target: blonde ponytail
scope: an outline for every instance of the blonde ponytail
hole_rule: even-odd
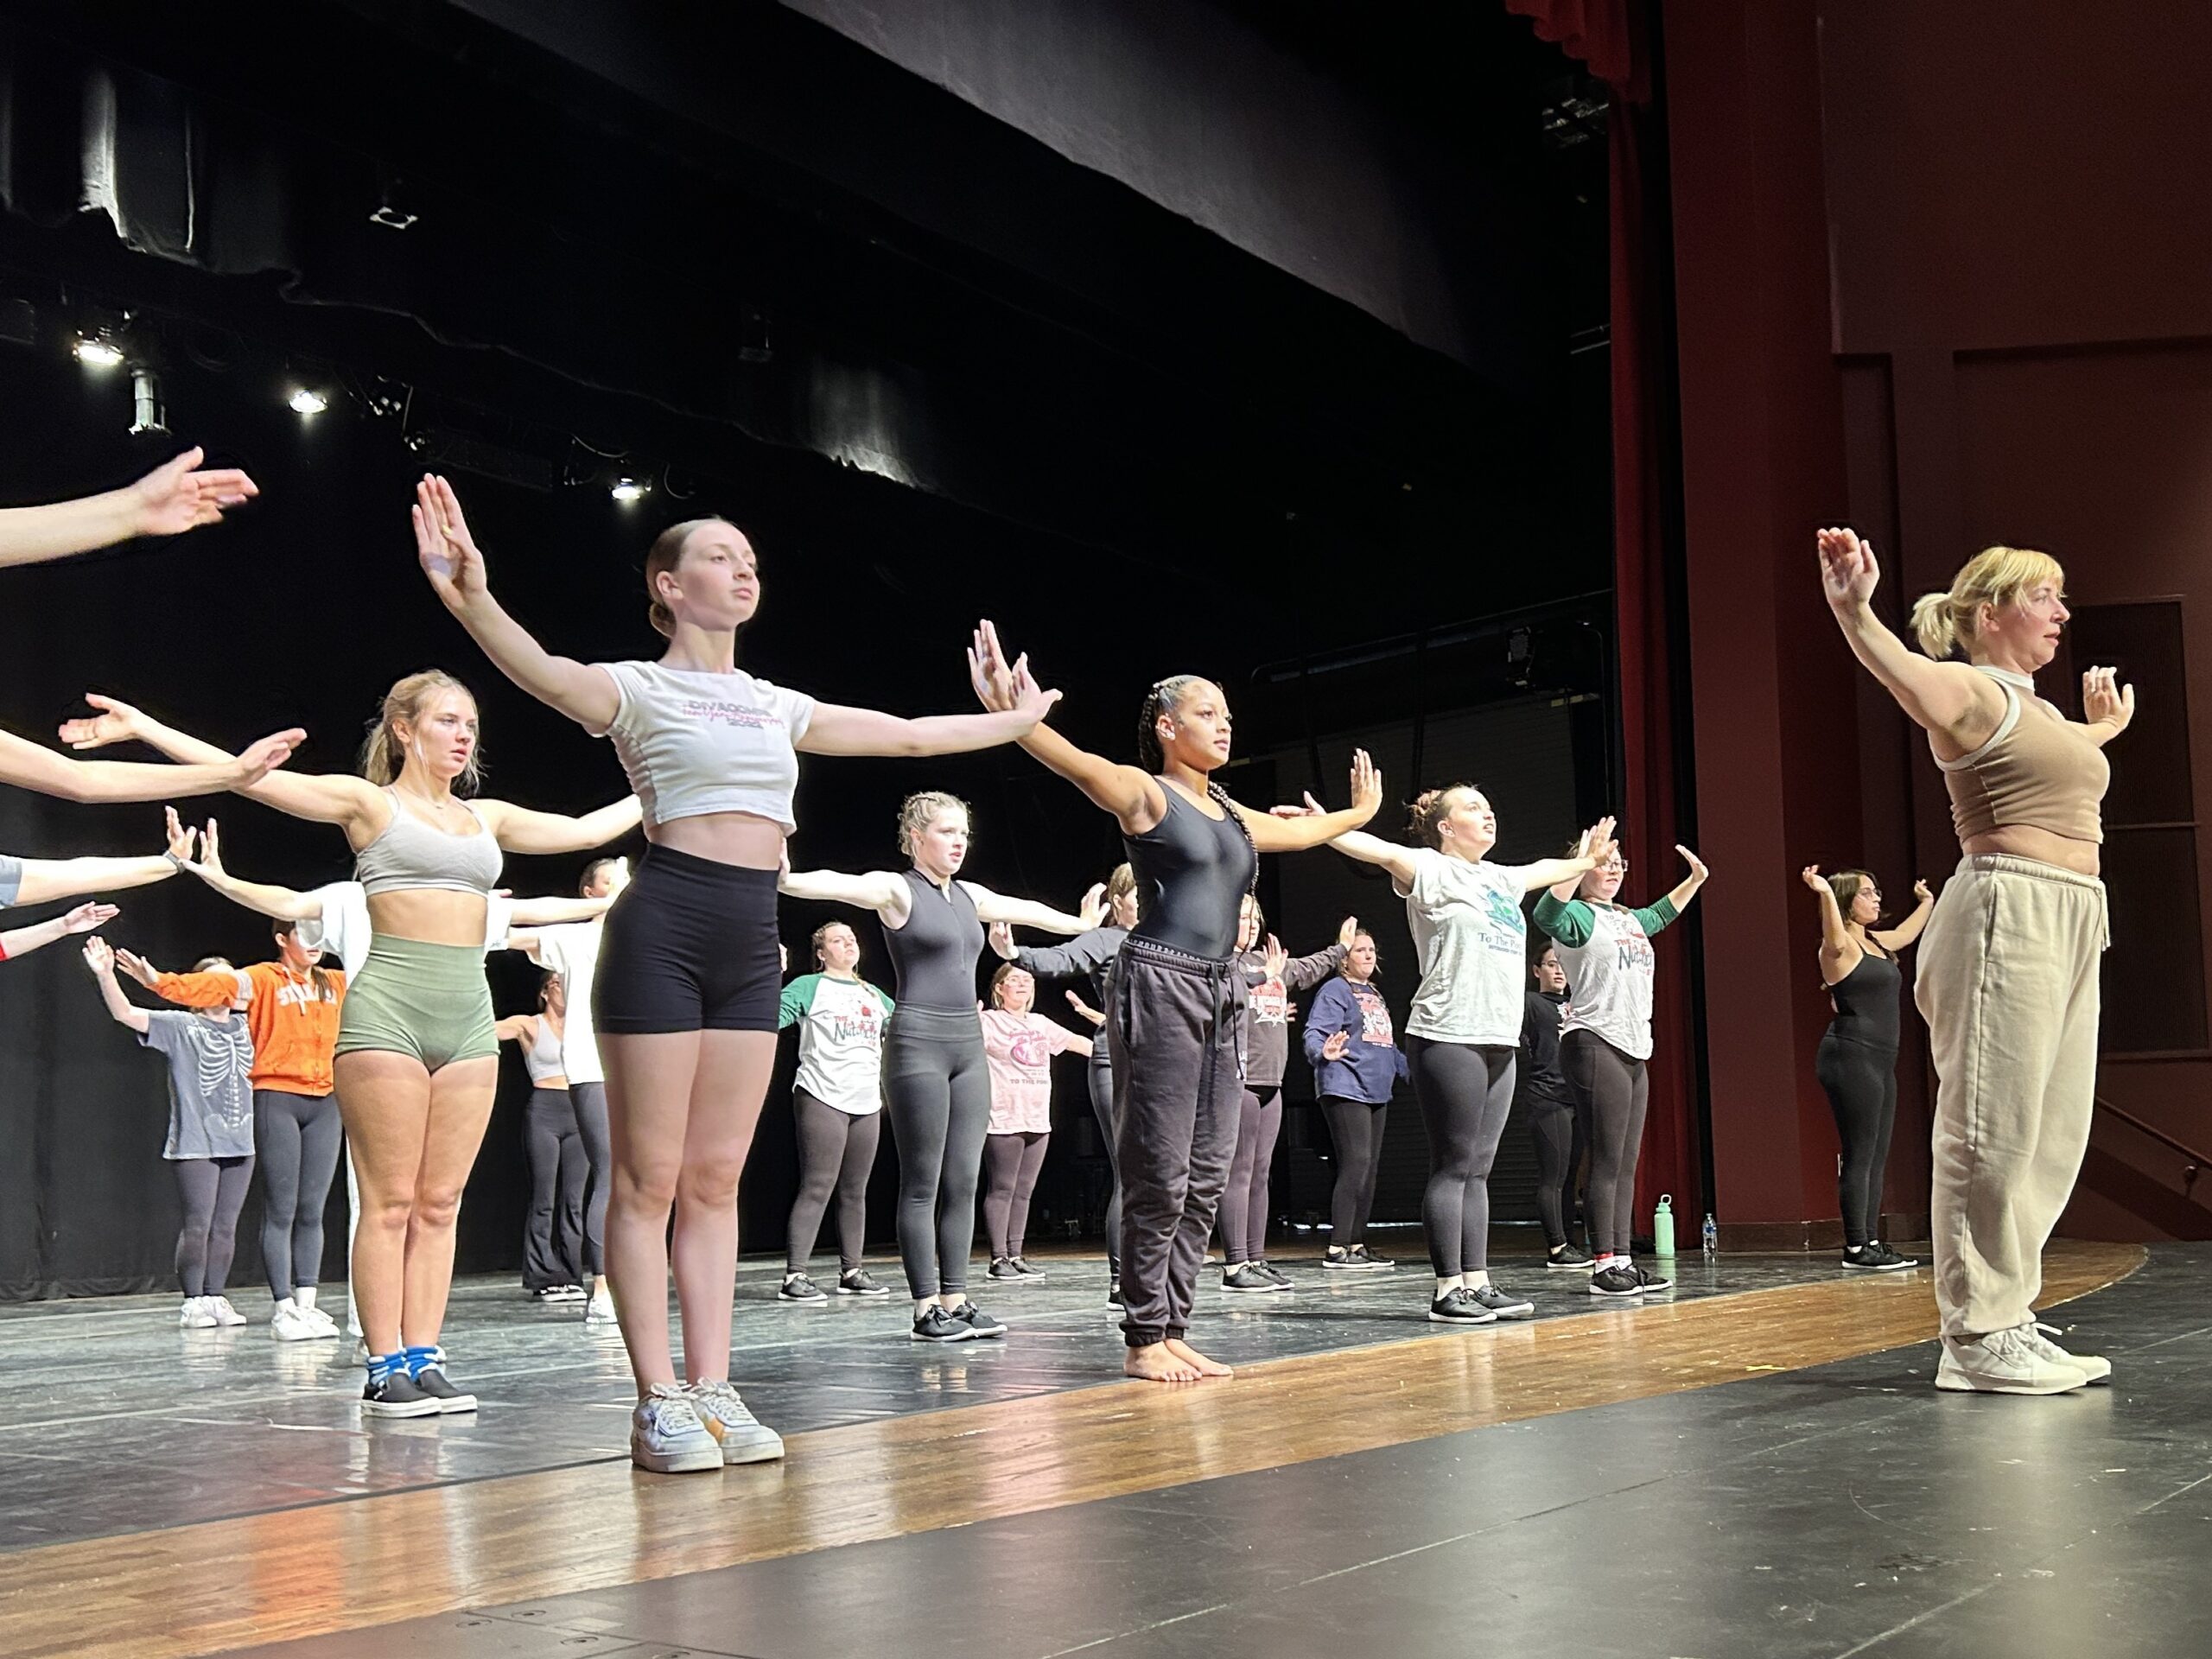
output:
[[[1910,615],[1910,628],[1923,653],[1940,661],[1952,657],[1958,646],[1958,628],[1951,611],[1952,595],[1947,591],[1924,594],[1915,602]]]

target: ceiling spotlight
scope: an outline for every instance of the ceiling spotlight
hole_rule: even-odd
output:
[[[79,362],[91,368],[105,369],[120,365],[124,360],[124,353],[106,336],[79,334],[73,346],[74,354]]]
[[[303,416],[310,416],[325,411],[328,406],[327,399],[323,394],[312,389],[302,387],[294,390],[288,399],[289,408]]]
[[[648,481],[626,476],[616,479],[609,491],[613,499],[623,504],[632,504],[641,499],[650,493],[652,486]]]
[[[141,365],[131,370],[134,405],[134,420],[130,430],[133,435],[168,432],[158,378],[150,368]]]
[[[368,216],[370,223],[391,230],[404,231],[417,222],[418,215],[409,204],[411,199],[404,180],[393,175],[385,175],[380,182],[378,205]]]

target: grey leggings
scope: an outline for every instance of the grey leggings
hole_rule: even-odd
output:
[[[963,1292],[976,1228],[976,1197],[990,1109],[990,1088],[977,1014],[918,1009],[901,1004],[887,1022],[882,1059],[887,1104],[901,1171],[896,1232],[911,1294],[916,1300]]]
[[[985,1147],[987,1180],[982,1205],[994,1260],[1019,1257],[1022,1255],[1031,1199],[1050,1138],[1049,1132],[988,1135]]]
[[[584,1273],[581,1250],[588,1164],[569,1090],[534,1086],[525,1105],[524,1144],[531,1183],[531,1203],[524,1222],[523,1284],[531,1291],[580,1283]]]
[[[604,1082],[570,1082],[568,1091],[588,1170],[583,1207],[582,1265],[587,1274],[595,1277],[604,1274],[604,1230],[613,1178],[613,1163]]]
[[[879,1147],[881,1112],[855,1116],[827,1104],[804,1090],[793,1090],[794,1127],[800,1160],[800,1180],[787,1225],[786,1272],[802,1273],[814,1250],[822,1221],[833,1192],[837,1201],[841,1271],[850,1272],[861,1268],[864,1247],[867,1188]]]
[[[1268,1222],[1271,1162],[1281,1125],[1282,1108],[1280,1085],[1256,1091],[1249,1084],[1243,1090],[1236,1153],[1219,1210],[1219,1229],[1230,1265],[1264,1259],[1266,1234]]]
[[[253,1094],[256,1144],[265,1198],[260,1237],[265,1272],[273,1299],[287,1300],[296,1288],[313,1288],[318,1282],[324,1242],[324,1214],[342,1145],[342,1123],[334,1095],[311,1096],[258,1089]]]
[[[1648,1077],[1645,1062],[1624,1055],[1593,1032],[1577,1030],[1566,1033],[1561,1040],[1562,1071],[1591,1112],[1592,1151],[1586,1212],[1594,1249],[1599,1255],[1630,1254],[1632,1234],[1635,1175],[1648,1104]]]
[[[1332,1247],[1346,1247],[1363,1240],[1371,1210],[1389,1107],[1332,1096],[1323,1096],[1320,1101],[1338,1166],[1332,1198]]]
[[[1412,1036],[1408,1039],[1407,1057],[1430,1149],[1431,1173],[1424,1193],[1423,1218],[1433,1269],[1439,1279],[1485,1270],[1491,1209],[1487,1182],[1510,1113],[1518,1060],[1516,1048],[1443,1042]]]
[[[1110,1186],[1103,1220],[1110,1280],[1118,1281],[1121,1275],[1122,1193],[1119,1175],[1114,1073],[1108,1053],[1109,1045],[1103,1033],[1095,1039],[1094,1056],[1087,1070],[1088,1088],[1094,1114],[1101,1132],[1103,1148],[1109,1163]]]
[[[173,1164],[184,1211],[175,1251],[175,1268],[184,1296],[191,1299],[222,1294],[234,1254],[237,1227],[256,1163],[253,1156],[176,1160]]]

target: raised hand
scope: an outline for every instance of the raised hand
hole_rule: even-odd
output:
[[[1105,883],[1096,883],[1085,892],[1078,906],[1077,916],[1089,928],[1096,928],[1104,919],[1108,910]]]
[[[1824,595],[1834,610],[1850,609],[1870,602],[1879,580],[1879,571],[1872,543],[1862,540],[1851,528],[1826,528],[1816,532],[1816,545],[1821,563]]]
[[[1268,981],[1280,981],[1286,969],[1288,959],[1287,952],[1277,937],[1270,933],[1265,938],[1263,950],[1263,972]]]
[[[167,536],[219,521],[225,509],[240,505],[259,493],[257,486],[245,472],[233,468],[199,470],[205,450],[195,446],[141,478],[127,490],[134,536]]]
[[[1014,667],[1006,658],[993,622],[984,619],[976,627],[967,655],[971,683],[983,708],[991,712],[1008,712],[1017,706],[1019,693]]]
[[[1693,878],[1700,884],[1709,878],[1709,869],[1694,851],[1678,843],[1675,849],[1689,867]]]
[[[1014,664],[1014,700],[1012,706],[1014,711],[1027,717],[1032,726],[1042,721],[1064,695],[1057,690],[1046,690],[1039,686],[1030,671],[1025,652]]]
[[[1590,857],[1594,863],[1602,864],[1619,850],[1615,831],[1618,819],[1610,816],[1601,819],[1584,832],[1580,855]]]
[[[1341,1059],[1349,1048],[1351,1035],[1349,1031],[1338,1031],[1329,1035],[1324,1041],[1322,1054],[1325,1060],[1332,1062]]]
[[[210,817],[201,833],[200,867],[207,873],[219,876],[227,874],[220,859],[217,819]]]
[[[111,952],[115,965],[125,975],[149,988],[153,988],[159,972],[143,958],[127,950]]]
[[[1348,950],[1356,939],[1359,924],[1356,916],[1346,916],[1340,925],[1338,938],[1338,943]]]
[[[1327,810],[1308,791],[1302,791],[1302,805],[1277,805],[1270,809],[1270,816],[1284,818],[1324,815]]]
[[[1924,902],[1932,901],[1935,896],[1928,882],[1923,879],[1916,880],[1913,889],[1916,899]]]
[[[2082,702],[2085,721],[2089,724],[2111,724],[2116,732],[2124,731],[2132,721],[2136,709],[2133,685],[2120,689],[2116,683],[2116,669],[2094,666],[2084,672],[2082,683]]]
[[[166,854],[172,859],[181,864],[188,865],[194,862],[195,831],[183,825],[174,806],[164,806]]]
[[[286,763],[307,736],[303,728],[291,728],[264,738],[251,745],[237,757],[242,775],[238,780],[239,785],[250,785]]]
[[[105,942],[96,933],[87,938],[83,949],[84,958],[89,969],[97,976],[105,976],[112,972],[114,963],[114,954]]]
[[[1382,803],[1382,782],[1381,774],[1364,749],[1355,749],[1351,769],[1351,808],[1360,814],[1363,823],[1371,818]]]
[[[64,934],[78,934],[88,932],[119,914],[119,907],[113,905],[93,901],[89,901],[64,913],[58,920]]]
[[[410,512],[421,566],[442,602],[456,612],[489,591],[486,562],[468,529],[457,497],[448,479],[426,474],[416,487],[416,500]]]
[[[1100,1011],[1090,1006],[1073,990],[1070,989],[1065,993],[1065,998],[1074,1012],[1095,1026],[1103,1027],[1105,1022],[1105,1015]]]
[[[1018,951],[1013,938],[1010,925],[1002,921],[993,923],[988,929],[988,937],[989,945],[994,953],[1004,960],[1013,960]]]
[[[1822,893],[1830,891],[1817,866],[1807,866],[1801,872],[1801,878],[1807,887],[1816,893]]]
[[[97,749],[119,741],[141,740],[149,723],[142,711],[125,702],[88,691],[82,701],[101,712],[92,716],[77,718],[63,722],[59,728],[59,739],[71,748],[79,750]]]

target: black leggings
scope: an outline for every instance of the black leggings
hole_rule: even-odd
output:
[[[1269,1215],[1271,1162],[1282,1121],[1281,1090],[1278,1084],[1256,1092],[1249,1084],[1243,1090],[1236,1147],[1229,1180],[1220,1204],[1219,1227],[1230,1265],[1264,1259],[1266,1234]]]
[[[1322,1096],[1320,1102],[1336,1154],[1338,1171],[1332,1198],[1332,1246],[1346,1247],[1363,1240],[1372,1205],[1389,1108],[1333,1096]]]
[[[234,1255],[237,1227],[256,1163],[253,1155],[173,1160],[184,1214],[174,1259],[182,1293],[188,1299],[221,1294]]]
[[[1485,1270],[1491,1210],[1487,1182],[1510,1109],[1518,1057],[1514,1046],[1478,1046],[1408,1037],[1407,1051],[1410,1073],[1430,1147],[1431,1172],[1425,1191],[1422,1214],[1432,1266],[1439,1279]]]
[[[531,1203],[524,1220],[523,1284],[531,1291],[580,1283],[584,1274],[581,1251],[585,1191],[589,1168],[569,1090],[533,1087],[525,1106],[524,1145],[531,1183]]]
[[[964,1292],[969,1259],[975,1236],[976,1192],[990,1111],[990,1089],[979,1019],[974,1010],[960,1013],[915,1008],[901,1004],[887,1022],[882,1066],[887,1106],[899,1162],[900,1182],[896,1233],[911,1294],[917,1300]]]
[[[1645,1062],[1626,1056],[1594,1033],[1579,1029],[1565,1033],[1561,1041],[1562,1071],[1591,1115],[1592,1147],[1586,1216],[1595,1251],[1599,1255],[1630,1254],[1632,1234],[1635,1176],[1648,1105],[1648,1077]]]
[[[786,1272],[802,1273],[813,1252],[823,1217],[833,1192],[837,1201],[841,1271],[850,1272],[861,1268],[864,1247],[867,1188],[879,1148],[881,1112],[854,1115],[830,1106],[804,1090],[793,1089],[794,1128],[800,1161],[800,1180],[787,1225]]]
[[[605,1223],[613,1185],[613,1157],[606,1090],[604,1082],[570,1082],[568,1092],[588,1171],[583,1207],[582,1258],[585,1274],[595,1278],[605,1273],[604,1243]]]
[[[1537,1163],[1537,1205],[1547,1247],[1554,1251],[1571,1242],[1569,1230],[1574,1214],[1574,1181],[1588,1147],[1588,1113],[1581,1106],[1533,1095],[1527,1101],[1529,1127]]]
[[[1847,1243],[1853,1249],[1879,1238],[1883,1181],[1897,1103],[1897,1052],[1849,1040],[1829,1032],[1816,1050],[1816,1077],[1829,1099],[1840,1136],[1839,1199]]]
[[[1087,1081],[1095,1117],[1101,1133],[1103,1148],[1109,1163],[1110,1186],[1103,1220],[1110,1279],[1119,1281],[1121,1271],[1122,1194],[1118,1172],[1117,1134],[1114,1075],[1110,1060],[1106,1056],[1108,1045],[1103,1034],[1095,1039],[1094,1058],[1087,1069]]]
[[[287,1300],[296,1289],[317,1286],[324,1243],[324,1215],[342,1146],[342,1123],[334,1095],[312,1096],[257,1089],[253,1093],[256,1146],[265,1199],[260,1237],[265,1272],[273,1299]]]
[[[988,1134],[985,1148],[987,1175],[983,1205],[985,1224],[994,1260],[1022,1256],[1031,1199],[1050,1138],[1049,1132]]]

